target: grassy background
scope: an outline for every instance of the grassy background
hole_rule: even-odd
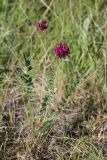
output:
[[[106,79],[107,72],[106,68],[107,64],[107,0],[29,0],[0,0],[0,159],[7,160],[20,159],[29,160],[46,160],[50,159],[54,160],[103,160],[107,159],[107,141],[106,137],[107,135],[107,111],[106,107],[107,91],[107,77]],[[64,59],[57,59],[54,54],[54,47],[61,42],[65,42],[69,45],[71,53],[69,58]],[[44,19],[48,21],[49,27],[45,32],[41,32],[36,29],[36,25],[39,21]]]

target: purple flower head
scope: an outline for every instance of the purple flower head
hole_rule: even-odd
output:
[[[67,44],[65,43],[63,44],[58,44],[55,48],[55,53],[57,57],[62,58],[66,58],[64,57],[69,56],[70,52],[70,50]]]
[[[37,24],[37,28],[41,30],[42,31],[46,30],[48,27],[48,22],[44,20],[45,21],[38,22]]]

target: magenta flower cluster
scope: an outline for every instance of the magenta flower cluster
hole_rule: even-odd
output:
[[[40,21],[42,22],[38,22],[37,27],[39,29],[42,31],[46,30],[48,27],[48,22],[46,21]]]
[[[56,57],[60,58],[64,58],[70,55],[70,49],[68,45],[66,44],[68,43],[59,43],[61,44],[57,44],[54,50],[55,52]],[[37,24],[37,28],[42,31],[46,30],[48,27],[48,22],[46,21],[42,21]]]
[[[66,58],[64,57],[69,56],[70,52],[70,50],[67,44],[65,43],[63,44],[58,44],[55,48],[55,53],[57,57],[62,58]]]

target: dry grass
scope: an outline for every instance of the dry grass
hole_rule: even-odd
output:
[[[1,142],[0,140],[2,151],[2,156],[7,157],[11,159],[39,159],[60,159],[62,156],[62,159],[76,159],[73,157],[79,157],[79,159],[83,159],[88,156],[93,152],[99,154],[98,149],[104,148],[104,152],[106,153],[106,132],[107,128],[106,123],[107,123],[106,108],[106,104],[105,95],[97,85],[96,87],[90,78],[86,81],[81,83],[73,93],[67,99],[63,99],[62,104],[58,103],[56,94],[58,94],[56,90],[53,99],[47,106],[45,113],[41,115],[39,114],[40,108],[38,107],[40,103],[41,98],[41,94],[33,93],[34,100],[31,101],[32,105],[28,105],[27,95],[25,95],[23,91],[15,85],[10,88],[10,86],[6,87],[2,95],[3,102],[2,104],[3,108],[1,117],[2,127],[0,132],[1,138],[0,136]],[[58,91],[59,92],[63,91],[61,85]],[[52,114],[50,119],[49,114]],[[37,87],[35,83],[36,89]]]

